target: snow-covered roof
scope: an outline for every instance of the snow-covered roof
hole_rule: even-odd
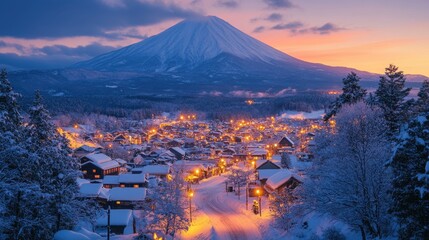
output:
[[[165,175],[169,174],[170,170],[170,166],[168,165],[149,165],[141,168],[140,168],[144,174],[145,173],[152,175]]]
[[[103,184],[119,184],[119,176],[117,175],[105,175],[103,180]]]
[[[127,174],[121,174],[117,177],[119,177],[119,183],[144,183],[146,181],[145,174],[133,174],[129,173]]]
[[[111,209],[110,212],[110,224],[113,226],[127,226],[132,220],[132,210],[126,209]],[[97,217],[96,224],[98,226],[107,226],[108,217],[107,214],[103,214],[103,215],[98,218]]]
[[[96,163],[100,164],[106,162],[113,160],[108,156],[102,153],[92,153],[85,156],[85,157]]]
[[[186,153],[184,150],[179,147],[175,147],[171,148],[171,149],[184,156]]]
[[[127,164],[127,161],[119,158],[113,160],[115,161],[122,165]]]
[[[119,163],[113,160],[105,162],[104,162],[100,164],[99,164],[95,162],[92,163],[104,170],[111,169],[116,167],[120,167]]]
[[[303,182],[302,181],[301,177],[297,176],[298,175],[292,173],[290,170],[286,169],[281,169],[281,170],[273,175],[267,179],[266,184],[266,185],[272,189],[276,189],[278,188],[285,183],[292,177],[301,182]]]
[[[258,174],[259,180],[263,179],[267,179],[278,172],[282,170],[280,169],[260,169],[259,171],[258,169]]]
[[[128,188],[130,187],[122,188],[116,187],[109,190],[109,200],[112,201],[142,201],[145,199],[146,195],[146,188]]]
[[[80,186],[80,190],[79,191],[82,196],[89,197],[95,197],[99,195],[102,188],[103,184],[99,183],[85,183]]]

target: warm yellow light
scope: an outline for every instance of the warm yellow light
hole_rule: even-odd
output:
[[[277,147],[278,145],[279,144],[274,144],[274,147]]]
[[[122,203],[120,201],[116,201],[116,204],[119,205]]]
[[[193,197],[194,194],[193,191],[190,191],[188,195],[190,196],[188,197]]]
[[[258,188],[256,191],[257,195],[260,195],[260,190]]]
[[[196,169],[195,172],[197,174],[199,174],[199,169]]]
[[[77,129],[78,128],[78,124],[74,124],[74,128]]]

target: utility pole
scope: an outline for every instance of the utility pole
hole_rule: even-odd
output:
[[[107,240],[110,240],[110,218],[111,210],[110,205],[108,205],[107,216],[108,214],[107,223]]]

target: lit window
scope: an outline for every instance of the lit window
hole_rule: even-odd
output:
[[[125,187],[125,184],[120,184],[120,187],[123,188]]]
[[[94,178],[99,179],[100,177],[100,175],[94,175]]]
[[[133,187],[135,188],[139,188],[139,185],[138,184],[134,184]]]
[[[83,173],[86,174],[87,174],[87,170],[83,170]]]
[[[116,204],[119,205],[122,203],[120,201],[116,201]]]
[[[93,169],[92,172],[95,173],[96,171],[96,169]]]

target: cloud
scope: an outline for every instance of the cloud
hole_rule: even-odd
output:
[[[272,27],[271,29],[278,30],[289,30],[293,31],[303,27],[305,25],[301,22],[297,21],[292,21],[294,22],[291,22],[283,24],[278,24]]]
[[[281,21],[283,17],[281,14],[275,13],[273,13],[266,18],[265,19],[265,20],[273,22]]]
[[[265,27],[263,26],[258,26],[260,27],[256,27],[253,31],[255,33],[259,33],[264,31],[265,29]]]
[[[292,88],[288,87],[290,88],[285,88],[277,92],[273,92],[269,90],[268,90],[264,92],[254,92],[246,90],[240,90],[230,91],[229,94],[230,95],[234,97],[253,98],[264,98],[279,97],[283,97],[292,94],[296,93],[296,89]]]
[[[73,48],[67,46],[61,45],[46,46],[42,48],[36,49],[35,51],[51,56],[67,56],[77,58],[90,58],[105,53],[115,50],[117,48],[110,46],[105,46],[97,43],[93,43],[85,46],[80,46]]]
[[[271,8],[276,8],[274,9],[281,8],[291,8],[295,6],[288,0],[264,0],[265,3]]]
[[[340,31],[345,30],[345,28],[341,28],[331,23],[327,23],[319,27],[314,27],[310,29],[311,32],[321,34],[328,34],[333,32],[337,32]]]
[[[0,53],[0,63],[9,67],[12,69],[44,69],[65,67],[77,62],[89,59],[98,55],[112,51],[116,49],[115,47],[102,45],[98,43],[92,43],[85,46],[71,47],[60,45],[47,46],[40,48],[25,48],[17,44],[13,44],[18,53]],[[11,44],[0,41],[0,47],[11,47]]]
[[[287,30],[291,33],[296,35],[301,34],[318,34],[322,35],[329,34],[335,32],[346,30],[346,28],[342,28],[337,26],[336,25],[331,23],[327,23],[321,26],[311,27],[305,27],[305,26],[302,22],[298,21],[294,21],[287,23],[274,25],[271,29],[276,30]]]
[[[237,8],[238,6],[238,2],[234,0],[218,0],[217,3],[218,6],[229,8]]]
[[[37,38],[55,38],[77,36],[105,36],[107,32],[128,27],[143,26],[150,25],[171,19],[178,19],[192,17],[200,14],[196,12],[188,9],[186,9],[172,3],[167,4],[163,1],[153,1],[131,0],[124,1],[102,0],[39,0],[35,1],[21,0],[4,0],[2,9],[0,7],[0,36],[3,36],[32,39]]]

